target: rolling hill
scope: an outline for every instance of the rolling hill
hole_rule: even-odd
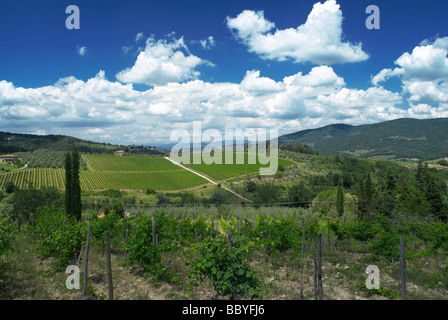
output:
[[[279,144],[292,144],[297,142],[308,145],[314,148],[322,155],[335,156],[351,156],[359,158],[394,160],[406,160],[413,159],[430,160],[448,157],[448,118],[429,119],[421,120],[405,118],[373,124],[355,126],[343,124],[334,124],[319,128],[300,131],[279,137]]]
[[[44,149],[52,151],[69,151],[76,147],[81,153],[94,153],[98,154],[105,153],[110,153],[113,151],[121,149],[130,149],[129,152],[135,154],[158,155],[160,156],[165,154],[164,152],[159,150],[141,146],[126,146],[107,143],[103,143],[79,139],[74,137],[62,135],[39,135],[27,134],[4,132],[0,131],[0,155],[2,154],[22,152],[30,152]]]

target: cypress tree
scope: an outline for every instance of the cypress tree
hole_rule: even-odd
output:
[[[357,209],[359,217],[362,219],[366,210],[366,204],[365,185],[364,180],[361,176],[359,179],[358,188],[358,198]]]
[[[426,162],[424,166],[422,162],[423,161],[419,161],[417,166],[416,179],[416,185],[417,189],[423,193],[425,193],[426,192],[428,175],[427,171],[428,167],[428,165]]]
[[[339,217],[343,217],[342,216],[344,212],[344,199],[343,186],[343,182],[342,177],[340,180],[339,178],[337,197],[336,208],[337,214],[338,212]]]
[[[80,164],[80,156],[79,152],[76,148],[72,153],[72,185],[71,190],[72,196],[71,203],[72,213],[74,217],[77,221],[81,220],[82,209],[81,198],[81,192],[79,176]]]
[[[72,212],[71,208],[72,202],[72,157],[69,151],[65,155],[65,161],[64,165],[65,169],[65,213],[67,216],[71,216]]]
[[[392,167],[388,167],[387,171],[386,180],[386,188],[385,188],[387,192],[391,192],[395,190],[396,184],[396,179],[391,168]]]
[[[427,183],[426,194],[426,198],[430,204],[431,208],[431,211],[432,215],[442,220],[444,220],[444,204],[442,198],[442,196],[438,188],[434,179],[435,178],[428,178]]]

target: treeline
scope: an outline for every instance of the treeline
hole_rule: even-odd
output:
[[[281,182],[261,182],[256,179],[247,178],[245,182],[245,190],[249,194],[256,204],[277,204],[285,206],[302,207],[308,208],[313,206],[322,213],[326,214],[331,210],[340,216],[344,215],[344,204],[340,201],[350,201],[350,208],[345,209],[362,220],[381,214],[387,217],[403,215],[417,220],[438,221],[446,222],[448,218],[448,202],[447,191],[448,171],[429,168],[427,163],[419,162],[416,169],[412,170],[394,163],[385,161],[370,161],[353,158],[343,157],[330,158],[324,157],[309,157],[306,163],[312,168],[332,167],[324,174],[314,174],[306,173],[302,176],[292,179],[293,182],[288,185]],[[290,173],[297,168],[285,168]]]
[[[65,154],[67,152],[61,151],[52,151],[48,149],[40,149],[30,152],[21,152],[17,154],[22,161],[22,165],[28,164],[28,168],[64,168]],[[83,169],[87,171],[87,166],[84,160],[80,157],[80,162]]]
[[[371,172],[359,179],[357,196],[358,200],[357,211],[360,219],[381,213],[388,217],[392,216],[393,214],[404,213],[413,218],[427,220],[429,219],[447,222],[448,218],[448,212],[446,176],[444,180],[439,171],[429,170],[427,163],[423,164],[420,160],[412,180],[402,180],[389,166],[383,187],[377,184]]]
[[[107,143],[100,143],[88,141],[68,136],[56,135],[47,135],[43,136],[28,134],[19,134],[0,131],[0,154],[9,153],[26,152],[30,152],[42,149],[46,149],[50,151],[68,151],[77,148],[80,152],[87,153],[106,153],[107,151],[112,149],[117,150],[123,147],[122,146],[114,145]]]
[[[297,143],[293,143],[295,144],[284,144],[280,146],[280,150],[296,152],[304,154],[317,155],[318,155],[318,151],[309,146],[305,144]]]

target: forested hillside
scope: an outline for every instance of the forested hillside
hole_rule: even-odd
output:
[[[308,145],[316,149],[321,155],[347,155],[360,158],[368,158],[388,160],[393,159],[411,159],[430,160],[448,157],[448,118],[418,120],[414,119],[400,119],[373,124],[354,126],[342,124],[335,124],[316,129],[301,131],[279,137],[279,144],[293,144],[297,142]]]

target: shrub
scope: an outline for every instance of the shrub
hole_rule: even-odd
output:
[[[119,217],[114,210],[103,217],[99,218],[95,215],[92,218],[90,222],[91,224],[91,236],[96,242],[102,246],[104,246],[105,241],[105,237],[104,233],[108,230],[112,239],[116,235],[118,231],[116,222],[119,221]]]
[[[216,292],[220,295],[228,297],[233,300],[237,294],[244,298],[255,298],[263,295],[261,284],[262,283],[257,274],[247,262],[242,262],[243,258],[251,251],[248,245],[239,243],[243,240],[242,236],[232,236],[231,241],[231,249],[230,251],[227,241],[224,237],[208,239],[196,246],[201,256],[191,262],[192,268],[190,275],[192,281],[192,285],[196,286],[207,277],[212,283]]]
[[[372,224],[366,221],[355,221],[348,223],[347,227],[349,227],[347,231],[349,236],[354,239],[362,242],[370,240],[375,236],[376,232],[376,230]]]
[[[113,206],[113,211],[120,217],[124,217],[124,206],[122,201],[117,199],[117,200],[114,201]]]
[[[15,186],[13,182],[10,181],[5,184],[5,189],[6,193],[12,194],[15,190]]]
[[[150,188],[146,189],[146,194],[150,195],[151,194],[156,194],[156,191],[152,189],[148,189]]]
[[[12,231],[13,233],[13,226],[9,221],[8,219],[2,216],[0,216],[0,268],[4,261],[2,260],[2,256],[5,255],[11,251],[12,251],[12,245],[14,238]]]
[[[399,233],[395,230],[394,230],[390,224],[384,216],[378,216],[378,222],[375,227],[378,231],[377,232],[377,241],[370,240],[370,249],[374,254],[381,255],[389,259],[399,259],[400,255],[399,250]]]
[[[34,229],[38,238],[38,247],[40,254],[44,257],[53,257],[57,259],[51,263],[55,271],[62,271],[69,265],[74,263],[75,259],[79,256],[81,248],[86,238],[86,224],[77,222],[72,219],[65,220],[64,213],[60,210],[56,210],[49,208],[45,208],[37,213],[36,224]]]
[[[161,246],[153,246],[152,241],[152,220],[146,217],[141,217],[138,221],[138,227],[132,235],[129,241],[128,248],[129,255],[128,256],[128,263],[138,262],[145,270],[154,273],[153,281],[156,281],[168,278],[168,273],[165,265],[161,261]]]

